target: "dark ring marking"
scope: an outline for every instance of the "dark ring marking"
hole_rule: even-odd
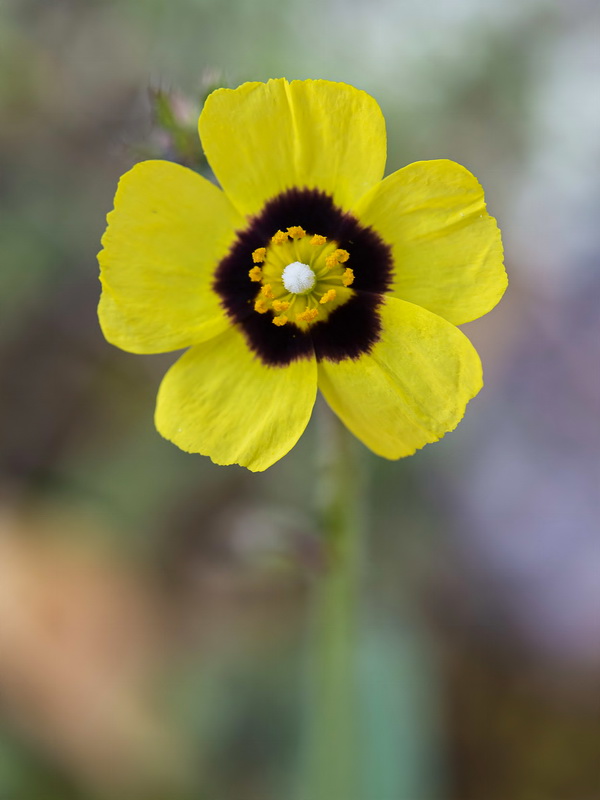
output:
[[[315,189],[290,189],[267,202],[260,214],[250,219],[248,226],[238,233],[232,248],[217,268],[213,285],[228,315],[243,330],[249,346],[266,365],[281,366],[315,354],[317,359],[338,362],[347,358],[355,359],[370,351],[381,335],[381,323],[378,308],[382,300],[382,294],[390,290],[393,265],[391,250],[372,228],[360,224],[356,218],[337,207],[329,195]],[[278,327],[272,324],[272,313],[258,314],[254,308],[258,285],[249,280],[248,273],[253,264],[252,253],[257,248],[266,246],[274,233],[297,224],[311,234],[318,233],[338,242],[340,248],[348,250],[351,254],[348,264],[355,276],[352,288],[356,292],[348,302],[338,307],[324,320],[316,323],[304,332],[293,324]]]

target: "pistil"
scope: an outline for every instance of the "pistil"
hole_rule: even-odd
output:
[[[308,265],[298,261],[287,264],[282,273],[282,281],[284,286],[287,291],[293,294],[304,294],[310,292],[314,286],[316,281],[316,276],[312,269]]]

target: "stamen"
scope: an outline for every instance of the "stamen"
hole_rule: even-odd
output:
[[[349,252],[343,249],[337,249],[325,259],[325,262],[327,269],[331,269],[339,264],[347,262],[350,256]]]
[[[320,300],[320,304],[325,304],[331,301],[335,298],[337,293],[335,289],[330,289],[324,294],[323,295]]]
[[[332,255],[336,256],[339,263],[344,263],[348,261],[350,254],[347,250],[341,249],[337,249]]]
[[[279,315],[281,316],[275,316],[272,321],[274,325],[280,327],[284,325],[288,322],[288,317],[284,315]]]
[[[248,274],[252,282],[260,282],[262,278],[262,269],[257,266],[251,269]]]
[[[266,255],[266,247],[261,247],[254,250],[252,254],[253,263],[258,264],[264,262]]]
[[[268,311],[268,307],[264,298],[260,297],[254,302],[254,310],[262,315]]]
[[[354,281],[355,276],[353,271],[351,268],[347,268],[342,276],[342,284],[347,287],[351,285]]]
[[[297,239],[302,238],[306,235],[306,231],[300,226],[293,226],[287,228],[288,235],[293,239]]]
[[[288,240],[288,233],[278,230],[272,237],[271,242],[277,245],[281,245]]]
[[[315,272],[306,264],[297,261],[289,264],[284,268],[281,278],[286,291],[296,294],[306,293],[312,289],[316,280]]]
[[[326,237],[318,234],[315,234],[311,239],[311,245],[318,246],[324,245],[326,243],[327,239]]]
[[[277,300],[273,300],[272,305],[273,310],[278,313],[285,311],[290,307],[290,303],[286,301]]]
[[[271,284],[264,284],[261,288],[261,292],[263,296],[269,299],[273,299],[274,296]]]
[[[296,320],[304,322],[311,322],[318,317],[318,310],[315,308],[312,309],[307,309],[300,313],[296,314]]]

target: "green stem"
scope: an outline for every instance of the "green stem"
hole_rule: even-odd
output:
[[[350,800],[360,797],[361,771],[357,674],[357,640],[359,616],[359,595],[362,556],[360,495],[361,483],[355,449],[356,443],[332,412],[323,405],[321,409],[320,428],[321,461],[318,479],[319,490],[319,511],[325,557],[325,566],[314,595],[311,709],[309,713],[309,789],[304,795],[311,800]]]

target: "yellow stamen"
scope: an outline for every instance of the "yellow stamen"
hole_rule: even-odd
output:
[[[257,266],[251,269],[248,274],[252,282],[260,282],[262,277],[262,269]]]
[[[318,314],[318,310],[315,308],[311,309],[307,309],[300,313],[296,314],[296,320],[303,322],[310,322],[317,318]]]
[[[286,301],[274,300],[273,299],[272,306],[275,312],[279,313],[285,311],[290,307],[290,303]]]
[[[266,254],[266,247],[261,247],[254,250],[252,254],[253,263],[258,264],[264,262]]]
[[[347,287],[351,285],[354,281],[354,274],[353,269],[347,268],[342,276],[342,284]]]
[[[331,301],[335,298],[337,293],[335,289],[330,289],[322,296],[320,300],[320,304],[325,304]]]
[[[347,262],[350,256],[349,252],[343,249],[337,249],[332,255],[336,256],[339,263],[343,263]]]
[[[350,256],[349,252],[343,249],[337,249],[325,259],[325,262],[327,269],[331,269],[339,264],[347,262]]]
[[[311,244],[317,246],[323,245],[326,243],[327,239],[326,237],[318,234],[315,234],[311,239]]]
[[[288,235],[293,239],[298,239],[303,237],[306,235],[306,231],[300,226],[293,226],[287,228]]]
[[[263,314],[268,311],[268,307],[264,298],[260,297],[254,302],[254,308],[257,313]]]
[[[261,287],[261,292],[263,296],[269,299],[273,299],[274,295],[270,284],[266,284]]]
[[[272,321],[274,325],[281,327],[281,326],[285,325],[288,321],[288,317],[284,315],[279,315],[281,316],[275,316]]]
[[[271,240],[274,244],[278,245],[282,244],[288,240],[288,233],[278,230],[273,236]]]

